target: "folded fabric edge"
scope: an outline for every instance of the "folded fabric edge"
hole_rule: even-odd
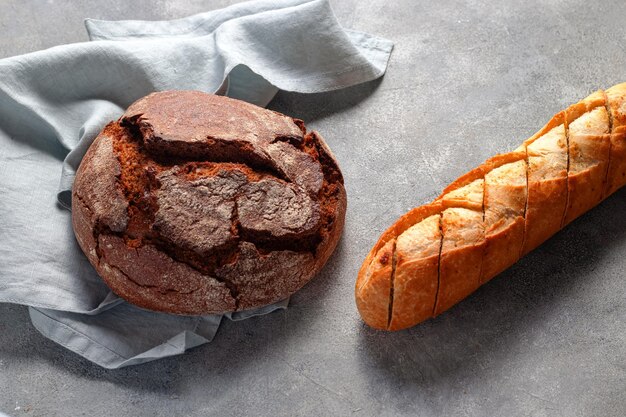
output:
[[[344,71],[323,73],[308,77],[302,77],[297,80],[284,81],[271,76],[265,77],[259,74],[258,68],[251,64],[243,63],[227,68],[228,73],[237,65],[246,65],[254,72],[258,74],[280,90],[308,94],[328,92],[360,84],[374,80],[381,77],[385,73],[385,69],[372,71],[372,66],[370,63],[354,67]],[[384,62],[388,60],[388,55]],[[341,78],[341,81],[336,80]]]
[[[360,31],[343,28],[339,22],[332,8],[327,0],[298,0],[294,1],[284,1],[278,6],[264,8],[260,7],[253,13],[261,13],[279,10],[315,2],[321,2],[328,12],[335,25],[341,28],[357,51],[366,62],[358,66],[353,66],[343,71],[330,71],[290,80],[271,74],[266,74],[245,56],[238,56],[235,62],[231,62],[225,70],[227,74],[238,66],[243,65],[279,89],[302,93],[317,93],[335,90],[371,81],[380,77],[385,73],[393,46],[392,41]],[[181,35],[180,29],[176,27],[179,23],[198,20],[214,12],[222,12],[228,8],[202,13],[175,20],[156,22],[165,31],[165,25],[169,31],[156,34],[150,32],[146,33],[146,23],[152,24],[156,23],[138,20],[128,21],[96,21],[92,19],[86,19],[85,24],[91,40],[111,40],[115,37],[130,39],[155,36],[170,36],[175,37]],[[92,37],[91,29],[97,32],[97,37]],[[247,2],[242,5],[249,6],[255,2]],[[185,34],[194,31],[187,27]],[[102,26],[109,32],[105,34]],[[202,24],[195,22],[196,27]],[[204,33],[198,36],[208,35]]]
[[[108,369],[112,369],[118,366],[111,366],[112,363],[119,363],[129,359],[97,342],[80,332],[46,314],[43,310],[29,306],[29,313],[31,321],[36,330],[40,332],[45,337],[99,365]],[[54,327],[46,324],[51,322],[54,322]]]
[[[386,68],[389,58],[395,44],[391,40],[364,32],[356,30],[343,28],[350,38],[354,45],[364,50],[369,50],[378,51],[383,54],[376,56],[380,58],[387,58],[380,61],[384,66]]]
[[[309,3],[317,0],[250,0],[223,8],[195,14],[176,19],[151,21],[141,20],[105,20],[89,18],[83,20],[90,40],[115,40],[114,38],[126,39],[130,37],[135,38],[166,37],[188,36],[201,26],[207,19],[218,20],[218,16],[224,16],[223,21],[229,20],[233,14],[238,17],[260,13],[271,10],[279,10]],[[250,10],[248,14],[238,14],[241,10],[245,11]],[[150,29],[146,32],[146,24],[150,24]]]
[[[290,301],[290,297],[280,301],[273,304],[261,307],[256,309],[227,313],[224,316],[228,318],[232,321],[239,321],[247,319],[253,317],[265,315],[272,313],[279,310],[286,310]]]
[[[94,309],[88,310],[83,310],[74,308],[59,310],[57,305],[51,305],[43,303],[37,303],[27,302],[24,300],[19,300],[11,298],[0,298],[0,303],[5,303],[23,305],[30,307],[41,309],[61,311],[74,314],[95,315],[121,304],[124,300],[117,298],[113,299],[108,296]]]
[[[288,80],[280,77],[275,77],[273,73],[264,74],[264,71],[257,67],[256,63],[250,62],[247,58],[232,51],[230,53],[237,58],[236,62],[228,65],[225,72],[230,73],[237,65],[245,65],[253,72],[281,90],[302,93],[318,93],[331,91],[372,81],[384,75],[394,46],[390,40],[359,31],[342,28],[347,38],[365,61],[360,65],[351,67],[342,71],[334,71],[322,72],[308,76],[296,77]],[[342,27],[330,5],[327,1],[323,3],[328,8],[328,12],[338,27]]]
[[[216,323],[205,320],[200,316],[193,332],[187,330],[181,332],[164,342],[146,351],[132,357],[127,357],[94,339],[86,334],[57,319],[47,312],[45,308],[29,307],[29,315],[35,329],[45,337],[98,365],[107,369],[115,369],[127,366],[140,364],[159,359],[184,353],[190,349],[212,341],[220,325],[220,319]],[[286,309],[289,302],[288,298],[279,302],[259,309],[225,314],[224,316],[233,321],[238,321],[257,316],[264,315],[280,310]],[[194,332],[199,330],[204,336]]]
[[[195,328],[202,327],[205,334],[210,332],[211,336],[205,337],[187,330],[181,332],[160,344],[144,352],[129,358],[100,343],[87,335],[56,319],[40,309],[29,307],[29,314],[34,327],[45,337],[73,352],[106,369],[116,369],[132,365],[137,365],[159,359],[182,354],[195,347],[211,342],[219,327],[219,322],[210,324],[200,318]]]
[[[63,189],[63,185],[62,184],[57,194],[57,200],[60,205],[64,208],[70,211],[71,211],[71,189]],[[72,180],[76,174],[72,174],[71,176]]]

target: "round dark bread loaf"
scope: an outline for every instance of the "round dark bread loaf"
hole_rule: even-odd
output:
[[[149,95],[132,104],[119,120],[108,124],[89,148],[77,172],[72,195],[72,223],[80,246],[102,278],[114,292],[131,303],[148,309],[179,314],[210,314],[251,309],[284,299],[302,287],[323,267],[336,246],[343,228],[346,205],[346,194],[338,164],[322,138],[315,132],[307,132],[302,121],[237,100],[195,91],[166,91]]]

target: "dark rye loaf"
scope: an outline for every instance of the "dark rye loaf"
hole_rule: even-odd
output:
[[[315,132],[307,133],[303,122],[241,101],[194,91],[168,91],[152,94],[133,103],[118,121],[109,123],[90,147],[79,168],[73,188],[72,217],[76,238],[92,264],[115,293],[132,303],[148,309],[179,314],[205,314],[244,310],[269,304],[288,297],[310,280],[323,266],[336,246],[344,225],[346,198],[342,175],[336,161],[322,138]]]

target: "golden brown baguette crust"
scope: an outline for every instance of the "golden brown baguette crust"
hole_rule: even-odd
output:
[[[541,131],[523,143],[527,156],[527,206],[525,218],[525,235],[522,256],[526,254],[537,247],[560,229],[567,200],[567,143],[565,127],[565,112],[559,112]]]
[[[599,91],[567,109],[566,114],[568,137],[569,165],[568,172],[568,201],[563,225],[567,224],[602,201],[609,166],[610,152],[610,115],[607,110],[605,93]]]
[[[526,162],[526,152],[512,152],[511,153],[495,156],[488,161],[490,169],[485,175],[484,213],[485,217],[485,236],[486,240],[480,280],[480,284],[483,284],[507,268],[519,259],[524,241],[525,216],[527,195]]]
[[[391,289],[391,278],[393,267],[393,257],[395,250],[396,238],[411,226],[441,210],[441,204],[435,201],[434,203],[418,207],[405,214],[383,233],[364,261],[358,275],[355,291],[356,304],[362,318],[372,327],[380,329],[387,329],[389,322],[389,308]]]
[[[611,138],[609,156],[610,160],[604,188],[604,199],[626,184],[626,82],[612,87],[605,91],[611,124]]]
[[[442,313],[509,266],[626,183],[626,83],[593,94],[557,114],[541,129],[513,152],[496,156],[451,183],[434,202],[413,209],[399,219],[383,233],[366,258],[358,274],[355,294],[358,309],[365,323],[377,329],[400,330]],[[441,249],[436,253],[437,243]]]
[[[443,240],[440,258],[439,289],[434,314],[437,315],[453,306],[479,287],[483,256],[486,242],[482,220],[482,213],[464,208],[450,208],[443,211],[442,216],[442,230]],[[470,233],[464,233],[472,224],[476,225]]]
[[[439,284],[438,279],[438,267],[442,241],[440,208],[436,203],[427,207],[423,213],[424,219],[404,232],[396,239],[394,255],[392,262],[390,303],[388,317],[390,329],[397,329],[406,327],[408,323],[423,320],[431,316],[434,308]]]

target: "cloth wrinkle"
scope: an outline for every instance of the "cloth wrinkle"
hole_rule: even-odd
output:
[[[280,89],[302,93],[325,92],[371,81],[384,74],[393,46],[391,41],[341,27],[327,0],[255,0],[179,19],[160,21],[109,21],[84,19],[90,42],[70,44],[0,60],[0,196],[0,302],[28,305],[31,322],[42,335],[103,367],[113,369],[175,355],[214,339],[223,317],[237,321],[287,308],[288,299],[256,310],[195,317],[170,315],[141,309],[122,301],[104,284],[78,246],[71,225],[71,191],[75,173],[90,144],[109,121],[117,120],[130,103],[156,90],[191,89],[223,94],[265,107]]]

